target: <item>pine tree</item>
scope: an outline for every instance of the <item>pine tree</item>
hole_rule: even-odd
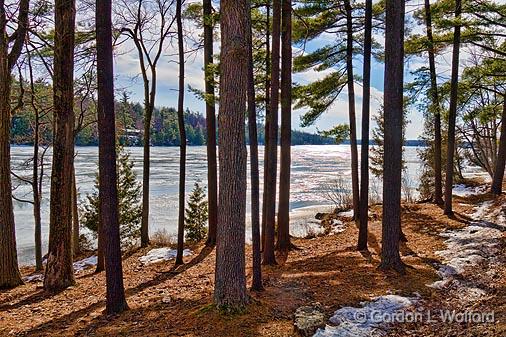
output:
[[[196,182],[188,201],[188,207],[186,208],[185,223],[185,227],[186,239],[193,242],[199,242],[206,238],[207,233],[207,229],[206,225],[208,220],[208,203],[206,199],[205,187],[202,187]]]
[[[118,190],[119,212],[121,246],[124,251],[131,249],[135,244],[140,235],[140,230],[142,214],[141,197],[141,184],[137,181],[136,176],[133,170],[133,163],[128,153],[120,146],[118,152],[117,164],[118,170]],[[96,235],[98,229],[99,213],[99,201],[98,192],[99,184],[97,175],[93,192],[86,197],[86,204],[81,208],[83,225],[90,230]]]
[[[373,118],[376,123],[376,126],[373,130],[373,136],[372,136],[375,146],[370,149],[370,159],[371,163],[370,168],[373,175],[379,178],[383,176],[383,167],[384,145],[384,111],[382,107],[378,113]],[[403,122],[402,141],[404,144],[405,138],[405,134],[407,122],[407,111],[408,110],[404,109]],[[405,169],[405,163],[403,159],[402,164],[403,169]]]

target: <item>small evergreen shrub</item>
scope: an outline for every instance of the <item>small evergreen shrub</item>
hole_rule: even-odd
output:
[[[119,212],[121,246],[123,251],[131,250],[136,244],[140,236],[141,219],[142,215],[141,192],[141,184],[137,181],[136,176],[133,170],[133,163],[130,159],[130,155],[121,147],[118,147],[117,169],[118,171],[118,190]],[[87,195],[85,203],[81,208],[81,221],[82,225],[90,230],[95,238],[97,237],[98,224],[99,220],[99,180],[97,174],[93,192]]]
[[[196,182],[188,201],[188,205],[185,211],[185,232],[187,240],[193,242],[199,242],[206,238],[207,232],[208,210],[208,205],[205,193],[205,188],[203,188]]]

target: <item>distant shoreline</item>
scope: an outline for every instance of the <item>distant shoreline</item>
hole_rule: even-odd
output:
[[[292,146],[299,146],[310,145],[317,146],[340,145],[350,145],[350,140],[346,140],[341,143],[337,144],[327,143],[323,144],[307,143],[302,143],[292,144]],[[416,140],[407,140],[403,146],[412,147],[422,147],[427,146],[424,141]],[[29,143],[11,143],[10,146],[22,146],[24,147],[33,146],[33,144]],[[74,146],[81,147],[98,147],[98,144],[77,144]],[[153,145],[150,147],[179,147],[179,145]],[[192,145],[188,144],[187,147],[197,147],[206,146],[205,144],[199,145]],[[128,145],[128,147],[142,147],[142,145],[135,144],[137,145]],[[369,145],[377,145],[372,139],[369,143]],[[357,140],[357,146],[362,144],[361,140]],[[264,146],[266,144],[259,143],[260,146]],[[250,145],[247,142],[246,145]]]

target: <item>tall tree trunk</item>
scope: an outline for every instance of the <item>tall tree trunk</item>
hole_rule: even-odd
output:
[[[292,5],[291,0],[282,0],[282,12],[281,35],[282,44],[281,49],[281,134],[280,175],[279,196],[278,223],[277,250],[286,251],[291,248],[289,229],[290,176],[291,162],[291,120],[292,98]]]
[[[453,175],[454,167],[455,141],[456,116],[457,112],[458,86],[459,56],[460,46],[461,26],[457,24],[454,30],[453,50],[452,61],[451,91],[450,94],[450,103],[448,121],[447,159],[446,168],[444,212],[445,215],[453,215],[452,202]],[[458,21],[461,15],[461,0],[456,0],[455,5],[456,7],[455,12],[455,16]]]
[[[126,301],[123,280],[122,262],[120,242],[120,231],[119,220],[116,159],[116,133],[114,103],[114,84],[112,43],[112,4],[111,0],[96,0],[96,24],[97,58],[98,102],[99,156],[99,188],[100,210],[100,220],[102,224],[105,241],[104,249],[106,273],[106,310],[108,314],[120,313],[128,308]]]
[[[11,288],[22,284],[20,273],[18,267],[13,207],[10,172],[10,129],[11,115],[10,102],[11,80],[11,73],[8,60],[8,44],[6,28],[7,23],[4,0],[0,1],[0,65],[0,175],[2,178],[0,180],[0,257],[0,288]]]
[[[245,267],[245,226],[246,204],[246,176],[247,154],[245,142],[244,114],[246,107],[248,60],[248,35],[250,31],[248,23],[250,4],[248,0],[221,0],[221,67],[219,121],[219,200],[220,210],[218,217],[215,280],[214,301],[218,307],[232,311],[241,310],[246,304],[248,300],[246,290]]]
[[[354,85],[353,62],[353,26],[352,9],[350,0],[345,0],[344,4],[345,6],[347,21],[347,39],[346,62],[347,75],[348,97],[349,120],[350,132],[351,165],[352,177],[352,193],[354,216],[355,221],[359,219],[359,187],[358,164],[358,155],[356,131],[356,118]]]
[[[97,231],[98,235],[97,246],[97,263],[95,271],[95,273],[99,273],[104,271],[105,269],[105,256],[104,252],[105,242],[105,234],[103,226],[103,222],[99,219]]]
[[[359,233],[357,250],[367,250],[368,232],[368,213],[369,191],[369,139],[370,117],[370,103],[371,69],[372,32],[372,0],[366,0],[365,15],[364,42],[363,84],[362,120],[361,155],[361,167],[359,209]]]
[[[247,95],[248,99],[247,103],[248,107],[248,126],[250,149],[250,164],[251,186],[251,213],[252,245],[253,256],[252,267],[252,284],[251,289],[255,291],[259,291],[263,290],[261,263],[260,230],[259,189],[259,166],[258,145],[256,105],[255,96],[254,68],[253,55],[253,42],[251,22],[251,11],[250,9],[249,22],[248,47],[248,80]]]
[[[218,205],[217,201],[218,195],[216,141],[216,122],[214,76],[213,63],[213,35],[214,21],[212,18],[212,0],[203,0],[204,30],[204,58],[205,80],[206,106],[207,140],[208,181],[208,237],[206,243],[207,246],[214,246],[216,243],[216,237],[217,219]]]
[[[55,0],[55,7],[54,73],[53,80],[54,124],[53,157],[51,183],[49,248],[44,283],[44,288],[49,291],[60,290],[74,284],[74,277],[72,253],[72,205],[71,201],[72,197],[72,171],[74,156],[74,119],[73,100],[74,96],[73,87],[74,52],[75,10],[75,0]]]
[[[499,143],[499,148],[495,165],[494,174],[492,182],[491,192],[494,194],[499,195],[502,193],[502,184],[503,182],[506,163],[506,94],[503,99],[504,99],[502,116],[501,121],[501,133]]]
[[[384,97],[384,133],[383,192],[382,239],[381,268],[392,269],[403,272],[404,266],[400,258],[399,247],[399,242],[401,223],[401,182],[402,162],[403,102],[404,40],[404,16],[405,4],[403,0],[388,0],[386,4],[385,60]]]
[[[262,219],[261,242],[262,251],[265,244],[266,220],[266,209],[267,205],[266,200],[265,187],[267,184],[267,167],[268,165],[267,136],[269,132],[270,122],[268,117],[270,114],[270,95],[271,85],[270,68],[271,70],[270,61],[271,56],[270,43],[270,18],[271,0],[266,0],[266,37],[265,44],[266,48],[265,63],[265,76],[265,115],[264,138],[264,168],[263,183],[264,189],[262,205]]]
[[[184,117],[184,96],[185,82],[184,78],[185,74],[184,59],[184,54],[182,18],[182,0],[177,0],[176,15],[178,42],[179,64],[179,83],[178,106],[178,120],[180,139],[180,161],[179,184],[179,203],[178,226],[178,239],[177,248],[176,265],[183,264],[184,233],[185,197],[186,156],[186,135]]]
[[[80,234],[79,221],[78,205],[77,184],[75,171],[75,167],[73,164],[72,175],[72,212],[73,230],[72,234],[73,246],[73,255],[76,256],[80,253],[79,238]]]
[[[35,226],[34,230],[36,271],[40,271],[43,270],[42,255],[41,223],[41,193],[39,193],[39,160],[40,156],[39,152],[40,144],[40,114],[35,102],[35,88],[33,76],[33,70],[30,53],[28,53],[28,63],[30,80],[31,100],[31,105],[34,112],[34,119],[33,140],[34,144],[33,153],[32,187],[33,199],[33,204],[34,222]]]
[[[146,103],[145,106],[146,111],[145,112],[144,124],[143,151],[143,162],[142,205],[141,235],[141,247],[147,247],[149,244],[149,187],[150,178],[149,180],[150,164],[150,135],[151,121],[152,113],[150,103]]]
[[[271,63],[272,68],[271,75],[271,96],[269,112],[267,116],[269,122],[265,151],[267,151],[267,161],[264,166],[265,171],[264,190],[265,218],[265,237],[263,251],[263,264],[270,265],[276,264],[274,251],[275,235],[276,188],[277,172],[277,147],[278,125],[279,86],[280,63],[280,35],[281,13],[281,0],[273,0],[272,44]]]
[[[442,197],[442,172],[441,161],[442,163],[441,154],[442,143],[441,128],[441,109],[438,92],[435,59],[434,44],[432,30],[432,22],[430,4],[430,0],[425,0],[426,32],[429,45],[428,53],[431,84],[432,107],[434,114],[434,184],[435,188],[434,199],[434,203],[441,205],[444,203]]]

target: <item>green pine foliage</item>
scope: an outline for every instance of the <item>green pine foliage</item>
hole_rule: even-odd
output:
[[[376,126],[373,130],[373,140],[375,145],[370,150],[370,169],[374,176],[382,179],[383,173],[383,167],[384,145],[384,111],[382,106],[377,115],[373,115],[373,119],[376,123]],[[407,119],[407,110],[405,107],[403,118],[403,135],[402,142],[405,143],[405,136],[406,126],[408,122]],[[405,170],[405,163],[404,158],[402,164]]]
[[[120,234],[122,250],[125,251],[131,250],[135,245],[140,235],[141,218],[142,214],[141,193],[141,184],[137,181],[136,176],[133,170],[133,162],[130,158],[130,156],[122,147],[118,147],[117,170],[118,168],[118,189],[119,211]],[[97,234],[99,217],[99,194],[98,190],[99,186],[98,175],[97,175],[93,192],[87,195],[85,203],[81,207],[81,215],[82,225],[91,231],[96,238]]]
[[[193,242],[199,242],[206,238],[207,232],[208,210],[208,204],[206,198],[205,188],[201,186],[196,182],[188,201],[188,205],[185,211],[185,232],[187,240]]]

